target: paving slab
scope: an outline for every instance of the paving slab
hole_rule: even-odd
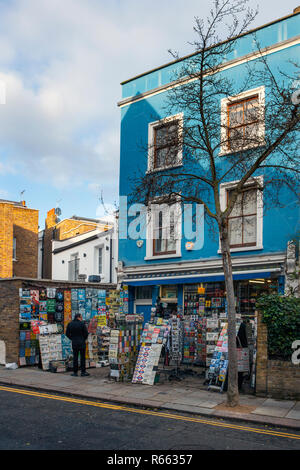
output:
[[[266,400],[266,398],[262,398],[253,396],[240,396],[240,398],[239,400],[241,405],[246,406],[255,406],[257,407],[262,405]],[[226,400],[226,396],[224,396],[224,400]]]
[[[286,418],[294,419],[299,420],[300,420],[300,402],[297,402],[294,407],[290,410],[286,416]]]
[[[175,404],[171,402],[167,402],[162,405],[162,409],[167,409],[179,411],[192,413],[195,414],[212,415],[212,413],[211,409],[199,407],[200,406],[195,406],[180,404]]]
[[[207,408],[212,408],[219,404],[220,402],[213,400],[215,401],[204,400],[200,400],[196,398],[192,398],[187,396],[185,397],[181,397],[172,399],[173,404],[178,404],[185,405],[202,407]]]
[[[263,415],[277,417],[285,417],[291,409],[292,409],[296,402],[295,401],[268,399],[266,399],[263,404],[250,413],[254,414]]]

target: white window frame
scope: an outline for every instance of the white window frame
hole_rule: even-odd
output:
[[[93,268],[94,273],[102,278],[106,277],[105,276],[106,270],[106,256],[105,254],[106,250],[106,246],[104,242],[95,246],[94,247],[94,270]],[[99,273],[99,249],[102,249],[102,273]]]
[[[103,275],[103,268],[104,260],[103,258],[104,248],[105,247],[101,246],[99,248],[98,246],[97,255],[98,267],[97,272],[98,270],[98,275]],[[100,273],[99,259],[100,253],[100,249],[101,251],[101,271]]]
[[[154,122],[149,123],[148,128],[148,164],[147,173],[150,173],[164,170],[178,167],[182,166],[182,148],[181,144],[177,156],[177,163],[174,165],[170,165],[158,168],[154,168],[154,136],[155,128],[160,127],[173,121],[179,121],[178,142],[182,143],[183,114],[184,113],[178,113],[178,114],[171,116],[165,118]]]
[[[181,202],[177,200],[177,202],[174,202],[174,206],[175,219],[177,222],[174,226],[175,229],[176,245],[175,253],[168,254],[154,255],[153,250],[153,232],[154,228],[153,223],[153,218],[151,213],[151,209],[147,211],[146,218],[146,255],[143,260],[153,260],[162,259],[177,258],[182,256],[181,249],[182,227],[182,219]],[[160,201],[157,199],[152,200],[152,204],[158,203]]]
[[[254,246],[230,248],[230,252],[239,252],[259,250],[263,250],[263,191],[257,188],[257,213],[256,236],[256,245]],[[238,180],[233,182],[222,183],[220,186],[220,206],[222,211],[225,211],[227,204],[227,191],[235,188],[239,182]],[[258,186],[262,187],[264,178],[263,176],[257,176],[259,177],[254,177],[245,184],[244,187],[245,188],[253,186],[253,183],[258,183]],[[221,253],[221,243],[219,238],[219,248],[218,253]]]
[[[240,151],[239,149],[230,149],[228,146],[228,127],[227,123],[228,113],[228,105],[238,101],[244,100],[250,98],[255,95],[258,95],[259,106],[263,111],[265,108],[265,85],[257,88],[246,91],[235,96],[228,97],[221,99],[221,149],[219,155],[224,155],[236,153]],[[255,145],[253,144],[246,146],[240,149],[244,151],[251,148],[259,147],[265,144],[265,121],[259,123],[258,132],[259,142]]]
[[[78,276],[80,272],[80,263],[79,252],[74,253],[70,254],[70,258],[68,262],[68,280],[73,281],[77,281],[76,276],[76,260],[78,260],[78,274],[77,272]],[[71,262],[75,261],[74,266],[74,273],[73,271],[74,276],[71,276],[72,277],[76,278],[75,279],[70,279],[70,263]],[[72,266],[73,268],[73,265]]]

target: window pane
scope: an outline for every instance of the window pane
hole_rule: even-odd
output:
[[[255,124],[248,124],[248,125],[244,127],[244,138],[245,142],[244,145],[250,145],[251,143],[256,144],[254,143],[259,143],[259,128],[258,123],[253,123]]]
[[[233,208],[231,213],[230,216],[231,217],[241,216],[242,214],[242,196],[243,195],[239,194]],[[232,191],[229,191],[229,200],[232,193]]]
[[[13,259],[16,259],[16,237],[13,237]]]
[[[230,134],[229,143],[231,149],[237,149],[243,146],[244,134],[244,127],[238,127],[240,128],[235,128],[230,130]]]
[[[238,245],[242,244],[242,218],[236,218],[232,219],[229,219],[228,223],[229,233],[230,245]]]
[[[153,227],[154,253],[166,253],[170,251],[175,251],[176,247],[175,226],[175,214],[174,210],[166,205],[160,206],[158,204],[156,208],[153,204],[152,214],[153,220]]]
[[[256,216],[247,216],[249,217],[244,217],[244,244],[249,243],[256,243]]]
[[[249,123],[258,120],[259,116],[258,115],[259,108],[258,97],[257,98],[250,100],[249,100],[245,102],[244,111],[244,119],[245,123]]]
[[[232,127],[234,127],[243,124],[243,103],[237,103],[237,104],[229,106],[229,126]]]
[[[257,189],[252,189],[250,190],[244,191],[243,196],[243,214],[245,215],[252,214],[256,214],[257,208]]]
[[[152,287],[150,286],[139,286],[141,287],[136,287],[136,299],[141,300],[148,299],[152,299]]]

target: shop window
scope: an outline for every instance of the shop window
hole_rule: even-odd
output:
[[[250,90],[235,97],[226,98],[221,101],[221,153],[229,153],[244,150],[262,145],[264,141],[265,126],[264,117],[265,90],[263,86],[254,90]]]
[[[166,119],[149,124],[149,131],[148,144],[149,148],[148,163],[148,171],[152,171],[175,167],[182,164],[182,121],[183,123],[182,114],[178,114],[167,118]]]
[[[177,286],[170,286],[166,285],[161,287],[161,294],[160,296],[162,300],[167,301],[177,301],[177,297],[178,293]]]
[[[150,286],[139,286],[141,287],[136,287],[136,294],[135,296],[136,300],[148,300],[152,299],[152,287]]]

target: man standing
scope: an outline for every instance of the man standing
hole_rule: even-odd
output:
[[[80,314],[76,314],[74,319],[67,325],[66,336],[72,341],[73,355],[73,371],[72,376],[78,376],[78,355],[80,352],[80,358],[81,376],[89,376],[90,374],[86,372],[85,354],[86,350],[86,340],[88,336],[88,331],[85,324],[82,320],[82,316]]]

